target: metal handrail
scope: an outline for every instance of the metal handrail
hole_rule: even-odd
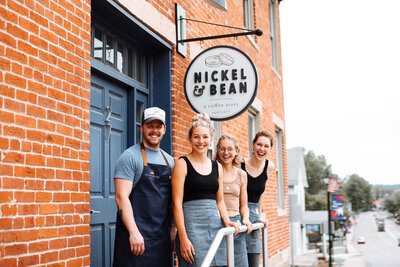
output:
[[[220,229],[217,233],[202,263],[200,267],[209,267],[215,255],[224,236],[227,235],[227,247],[228,267],[234,267],[234,241],[233,234],[235,231],[235,227],[226,227]],[[264,227],[264,223],[254,223],[253,226],[252,231],[260,229]],[[263,247],[262,251],[263,255],[263,266],[266,267],[266,260],[264,254],[265,250],[264,246],[265,242],[263,242],[262,247]],[[246,232],[247,230],[247,225],[243,225],[238,228],[240,229],[239,233]],[[263,237],[265,240],[265,233],[266,229],[263,229]]]

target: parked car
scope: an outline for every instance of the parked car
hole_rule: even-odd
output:
[[[381,220],[377,222],[377,225],[378,231],[385,231],[385,225],[384,220]]]
[[[360,244],[365,244],[366,242],[364,237],[363,236],[359,236],[361,237],[358,237],[357,243]]]

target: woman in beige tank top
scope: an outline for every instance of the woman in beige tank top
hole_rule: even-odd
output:
[[[222,166],[223,170],[223,187],[224,199],[230,220],[242,224],[247,225],[248,229],[246,233],[247,234],[251,232],[252,226],[249,219],[249,211],[247,203],[247,173],[240,168],[240,152],[237,140],[233,135],[226,134],[221,136],[217,145],[217,152],[214,157],[214,160],[218,161]],[[235,266],[247,267],[248,266],[246,245],[244,233],[240,233],[234,236],[234,258]]]

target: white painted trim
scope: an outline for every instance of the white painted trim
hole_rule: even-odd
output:
[[[272,113],[272,118],[273,122],[279,129],[284,130],[285,128],[284,122],[279,116],[274,113]]]
[[[115,0],[129,12],[134,16],[153,30],[158,34],[164,39],[170,43],[176,45],[176,32],[175,23],[161,13],[153,6],[145,0],[134,0],[136,1],[128,0]],[[171,9],[171,14],[173,12]]]

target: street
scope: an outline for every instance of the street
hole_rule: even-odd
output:
[[[360,256],[364,261],[367,267],[400,267],[400,246],[398,246],[398,238],[400,238],[400,226],[395,224],[390,219],[385,219],[385,231],[378,231],[376,222],[372,212],[365,212],[360,215],[357,220],[358,224],[354,229],[352,243],[356,249],[360,252]],[[361,236],[365,238],[365,244],[357,244],[357,240]]]

